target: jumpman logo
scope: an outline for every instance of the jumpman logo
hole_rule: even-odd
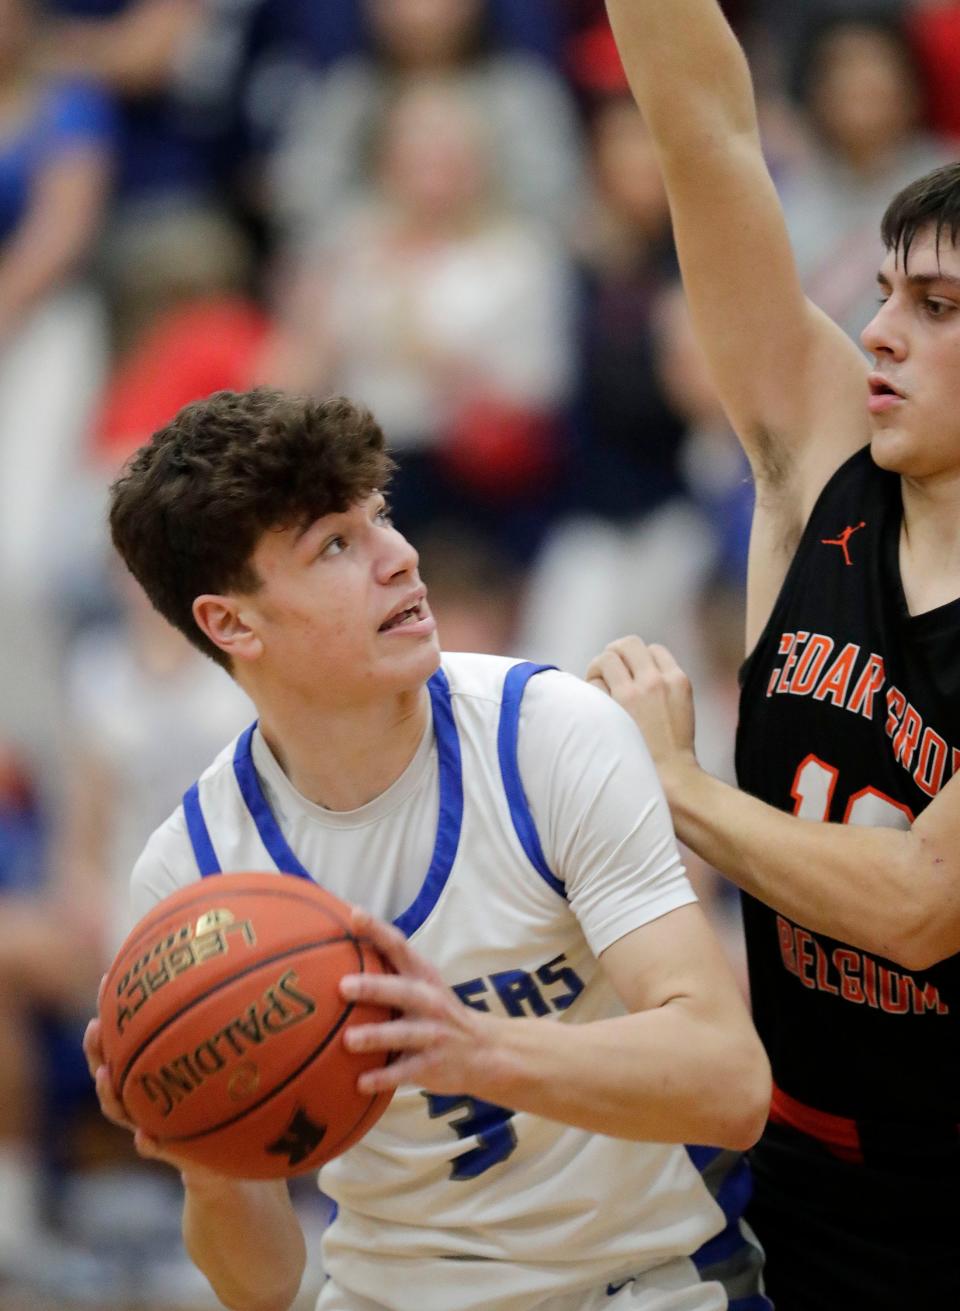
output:
[[[848,546],[849,540],[855,532],[865,527],[865,521],[862,521],[855,526],[849,526],[844,529],[836,539],[821,539],[821,544],[834,545],[841,547],[844,557],[845,565],[850,566],[853,564],[849,554]]]

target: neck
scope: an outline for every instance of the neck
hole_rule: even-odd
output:
[[[904,513],[900,547],[901,575],[910,611],[915,615],[960,598],[960,471],[919,481],[904,476],[901,481]]]
[[[350,811],[370,802],[392,785],[412,761],[429,720],[429,693],[423,685],[414,691],[399,693],[387,700],[346,708],[313,708],[287,702],[266,706],[259,700],[260,730],[275,757],[296,790],[309,801],[335,811]]]

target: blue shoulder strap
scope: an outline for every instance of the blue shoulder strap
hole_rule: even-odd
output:
[[[439,798],[438,826],[430,865],[415,901],[393,922],[408,936],[423,923],[433,908],[446,884],[458,850],[463,812],[462,760],[448,682],[442,669],[438,669],[428,682],[438,754]],[[267,851],[279,871],[308,879],[313,878],[290,847],[266,799],[252,757],[253,723],[238,739],[233,760],[234,774],[243,799]],[[221,872],[201,807],[198,784],[194,784],[183,799],[189,835],[202,877]]]
[[[452,705],[449,683],[442,668],[438,668],[427,684],[431,699],[434,732],[438,750],[439,810],[437,832],[430,865],[420,890],[413,903],[393,922],[408,937],[423,924],[435,905],[447,882],[458,850],[464,807],[461,751]]]
[[[504,684],[497,742],[500,768],[513,825],[525,853],[533,866],[550,887],[561,896],[567,898],[564,885],[551,870],[545,858],[536,827],[523,787],[518,760],[518,740],[521,702],[527,685],[532,677],[555,667],[525,662],[513,666],[508,672]]]
[[[199,786],[196,781],[182,798],[188,833],[200,873],[202,877],[220,873],[221,869],[203,814],[199,798]]]
[[[266,849],[280,872],[311,880],[311,876],[298,859],[287,842],[265,797],[252,757],[252,738],[257,724],[253,724],[238,738],[233,764],[235,777],[241,794]]]

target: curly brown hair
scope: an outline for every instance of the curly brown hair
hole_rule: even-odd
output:
[[[341,396],[318,401],[262,387],[242,394],[224,390],[186,406],[135,453],[110,490],[109,522],[114,546],[157,610],[200,650],[229,670],[230,659],[201,632],[193,617],[192,603],[202,593],[255,592],[262,583],[250,562],[259,538],[269,529],[304,526],[329,513],[339,512],[388,483],[393,467],[381,428],[366,409]]]

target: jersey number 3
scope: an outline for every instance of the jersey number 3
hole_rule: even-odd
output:
[[[797,767],[791,791],[795,803],[794,814],[802,818],[825,822],[832,819],[831,810],[840,770],[810,754]],[[863,826],[908,829],[916,818],[908,806],[871,787],[867,787],[854,794],[848,801],[840,822]]]
[[[450,1126],[460,1139],[476,1136],[479,1145],[452,1160],[450,1178],[456,1180],[473,1179],[511,1155],[517,1146],[516,1132],[510,1121],[515,1112],[504,1107],[466,1096],[425,1094],[431,1118],[451,1117],[454,1112],[462,1112],[450,1119]]]

